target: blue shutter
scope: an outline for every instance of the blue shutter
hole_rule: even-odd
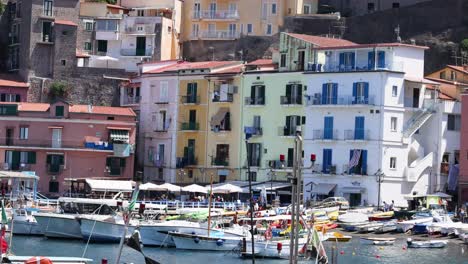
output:
[[[378,51],[378,68],[386,68],[385,65],[385,51]]]
[[[361,140],[365,139],[364,138],[364,117],[362,116],[358,116],[356,117],[355,118],[355,128],[354,139]]]
[[[330,173],[330,168],[332,161],[332,150],[330,149],[323,149],[323,162],[322,169],[324,173]]]
[[[374,69],[375,61],[375,53],[376,52],[372,51],[368,53],[368,70],[370,70]]]
[[[355,167],[351,167],[353,168],[348,168],[348,174],[353,174],[354,172]],[[349,160],[350,162],[353,156],[354,149],[351,149],[350,152]],[[349,165],[349,162],[348,163]]]
[[[353,88],[352,95],[353,97],[352,104],[356,104],[357,102],[357,83],[353,83]]]
[[[355,55],[357,55],[353,52],[351,52],[351,66],[350,64],[351,68],[350,66],[351,69],[355,69]]]
[[[332,92],[332,104],[337,104],[337,97],[338,97],[337,93],[338,85],[337,83],[333,83]]]
[[[366,82],[364,84],[364,104],[369,104],[369,84],[370,83]]]
[[[324,139],[333,139],[333,117],[325,117],[324,120]]]
[[[327,85],[325,82],[322,86],[322,96],[321,101],[322,99],[322,104],[327,104]]]
[[[343,66],[341,65],[345,66],[345,53],[340,53],[339,56],[339,69],[342,70],[341,66]]]
[[[361,174],[363,175],[367,175],[367,150],[362,150],[361,153],[361,157],[362,161],[361,166],[362,166],[361,170]]]

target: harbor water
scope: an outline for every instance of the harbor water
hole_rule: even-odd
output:
[[[332,249],[337,252],[338,264],[382,263],[421,264],[468,264],[468,245],[450,242],[446,248],[438,249],[406,249],[405,238],[399,238],[394,246],[381,246],[363,245],[357,237],[346,243],[340,243],[324,242],[330,259]],[[87,245],[81,241],[73,241],[49,239],[42,237],[30,237],[14,236],[12,252],[17,255],[26,255],[71,256],[82,257]],[[144,251],[146,255],[164,264],[190,264],[221,263],[225,264],[244,263],[251,263],[251,260],[241,260],[235,252],[202,252],[178,250],[174,248],[159,248],[145,247]],[[118,244],[89,244],[84,257],[95,259],[94,263],[100,263],[102,258],[107,258],[109,264],[114,264]],[[122,263],[144,263],[142,255],[130,248],[125,247],[122,254]],[[277,260],[257,259],[256,263],[287,263],[287,260]],[[314,263],[309,261],[303,263]]]

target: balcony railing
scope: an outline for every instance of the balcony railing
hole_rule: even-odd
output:
[[[239,14],[237,10],[214,10],[216,11],[210,10],[202,10],[200,11],[194,11],[192,15],[193,20],[194,19],[199,19],[220,20],[234,20],[239,19]]]
[[[278,135],[281,136],[296,136],[297,129],[292,127],[281,126],[279,127],[278,128]]]
[[[302,103],[302,97],[298,96],[281,96],[280,101],[281,105],[301,105]]]
[[[150,24],[140,24],[142,25],[137,25],[129,26],[125,27],[125,33],[130,34],[143,34],[148,35],[155,34],[155,26]]]
[[[338,140],[339,138],[339,134],[338,130],[330,129],[326,129],[322,130],[313,130],[313,140]]]
[[[366,97],[362,96],[354,97],[356,96],[344,96],[328,97],[322,98],[322,94],[321,93],[317,93],[312,97],[308,97],[307,101],[307,105],[309,106],[318,105],[350,105],[348,106],[357,105],[374,105],[374,96],[370,96]]]
[[[166,121],[165,123],[161,122],[156,123],[154,130],[156,132],[167,132],[170,126],[170,122]]]
[[[153,54],[153,50],[151,49],[142,50],[130,49],[121,49],[121,56],[152,56]]]
[[[244,127],[244,132],[245,134],[249,134],[253,136],[259,136],[263,135],[263,131],[261,127],[257,127],[251,126],[253,127]]]
[[[189,166],[196,166],[198,163],[198,161],[194,154],[188,153],[190,154],[183,157],[177,157],[176,163],[176,167],[179,168],[183,168]]]
[[[387,70],[392,71],[396,71],[400,72],[404,71],[404,66],[403,62],[386,63],[382,65],[378,65],[378,62],[375,68],[371,65],[365,64],[347,65],[332,62],[324,64],[325,65],[312,63],[309,62],[307,65],[307,71],[320,72],[353,72],[372,71]],[[367,54],[364,61],[367,62]],[[360,60],[356,57],[356,61]]]
[[[337,169],[337,165],[335,164],[330,164],[332,165],[321,166],[320,169],[322,173],[329,174],[336,174],[338,173]]]
[[[226,158],[220,158],[216,157],[216,158],[212,160],[212,164],[210,165],[215,166],[229,166],[229,160]]]
[[[124,105],[135,104],[139,104],[139,103],[141,99],[141,97],[139,96],[125,96],[125,98],[124,96],[121,104]]]
[[[276,170],[289,168],[293,167],[293,161],[291,160],[284,161],[278,160],[268,160],[267,162],[267,166],[272,169],[278,169]]]
[[[358,129],[354,130],[345,130],[344,133],[344,139],[347,140],[370,140],[370,130],[361,129]]]
[[[32,148],[53,148],[57,149],[61,148],[84,149],[109,150],[113,150],[113,144],[106,142],[102,141],[97,144],[94,142],[85,142],[85,140],[80,141],[78,140],[60,140],[60,141],[48,139],[30,139],[8,138],[0,138],[0,145],[7,146],[19,147]]]
[[[362,164],[359,166],[355,166],[351,168],[350,168],[348,164],[344,164],[342,173],[352,175],[367,175],[367,166]],[[341,172],[336,172],[339,173]]]
[[[199,130],[199,123],[197,122],[183,122],[185,123],[181,123],[181,130],[185,131],[190,130]]]
[[[200,96],[181,96],[181,103],[184,104],[200,104]]]
[[[245,97],[245,105],[265,105],[265,98],[263,97],[254,97],[256,98],[249,97]]]
[[[212,101],[213,102],[233,102],[234,97],[233,94],[227,94],[227,97],[223,98],[220,98],[222,97],[218,95],[214,95]]]
[[[193,35],[192,37],[204,39],[227,40],[232,39],[236,39],[240,37],[240,32],[235,31],[221,30],[210,30],[206,31],[201,31],[198,33],[198,37]]]

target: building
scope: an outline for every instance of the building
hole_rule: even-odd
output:
[[[30,84],[21,81],[18,77],[19,76],[4,74],[6,75],[0,75],[0,102],[25,102],[27,99],[27,92]]]
[[[468,66],[463,66],[447,65],[447,66],[437,71],[427,75],[426,78],[433,81],[440,83],[441,89],[446,94],[457,99],[457,100],[461,101],[460,95],[464,92],[467,87],[468,89]]]
[[[461,115],[462,120],[461,121],[460,150],[462,154],[460,161],[460,169],[458,183],[458,205],[465,204],[468,200],[468,157],[465,156],[468,151],[468,124],[467,115]],[[468,109],[468,97],[464,92],[461,96],[462,112],[467,113]]]
[[[143,64],[140,76],[131,81],[140,83],[142,99],[140,109],[142,118],[140,128],[144,139],[140,139],[143,144],[144,153],[140,154],[142,158],[139,162],[144,163],[144,176],[146,181],[167,181],[181,183],[208,183],[212,175],[215,182],[236,179],[239,172],[238,162],[239,152],[238,139],[240,135],[240,95],[239,91],[241,63],[233,61],[195,62],[186,62],[169,61]]]
[[[133,179],[134,158],[133,149],[135,143],[136,131],[135,113],[130,108],[109,107],[85,105],[74,105],[58,100],[51,104],[35,103],[0,103],[0,158],[3,170],[24,171],[34,171],[40,178],[37,191],[50,196],[58,196],[67,191],[67,179],[93,178],[106,179]]]
[[[78,44],[78,50],[89,55],[87,62],[82,66],[105,68],[116,68],[136,72],[138,63],[145,61],[154,61],[176,59],[180,57],[180,46],[179,41],[182,4],[179,0],[160,1],[156,4],[149,0],[141,0],[139,1],[120,1],[120,5],[114,5],[93,1],[83,1],[80,6],[80,30],[83,32]]]
[[[344,16],[359,16],[376,12],[393,9],[397,9],[401,7],[409,6],[414,5],[420,3],[430,1],[428,0],[394,0],[390,1],[386,0],[368,0],[364,1],[360,0],[319,0],[319,9],[324,10],[336,12],[340,12]]]
[[[290,16],[308,14],[315,14],[317,10],[317,0],[301,0],[297,1],[277,0],[247,1],[232,1],[220,0],[214,1],[202,0],[200,1],[190,0],[184,2],[183,9],[183,23],[182,27],[183,41],[196,40],[232,40],[240,38],[241,35],[252,36],[270,36],[279,33],[279,27],[283,25],[285,16]]]
[[[440,145],[447,135],[445,127],[440,128],[436,137],[433,130],[457,108],[452,102],[440,104],[437,83],[424,79],[424,47],[399,43],[365,44],[345,44],[338,42],[335,47],[330,42],[325,46],[312,45],[296,52],[298,57],[305,57],[308,61],[304,79],[307,86],[306,120],[304,138],[304,157],[315,157],[314,165],[305,158],[304,183],[304,199],[319,199],[330,196],[343,196],[348,199],[352,205],[377,204],[378,202],[395,200],[397,204],[405,205],[404,195],[423,194],[441,190],[440,174],[435,171],[439,168],[445,149],[455,151],[456,146]],[[307,39],[313,43],[318,41],[313,39],[289,34],[289,36],[301,40]],[[303,53],[314,55],[307,58]],[[294,46],[284,50],[289,52]],[[286,64],[291,62],[286,59]]]

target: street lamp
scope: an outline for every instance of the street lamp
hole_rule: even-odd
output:
[[[380,170],[382,169],[378,169],[378,170],[374,175],[376,176],[376,180],[378,184],[378,193],[377,210],[381,209],[380,208],[381,190],[381,184],[384,180],[385,174]]]

